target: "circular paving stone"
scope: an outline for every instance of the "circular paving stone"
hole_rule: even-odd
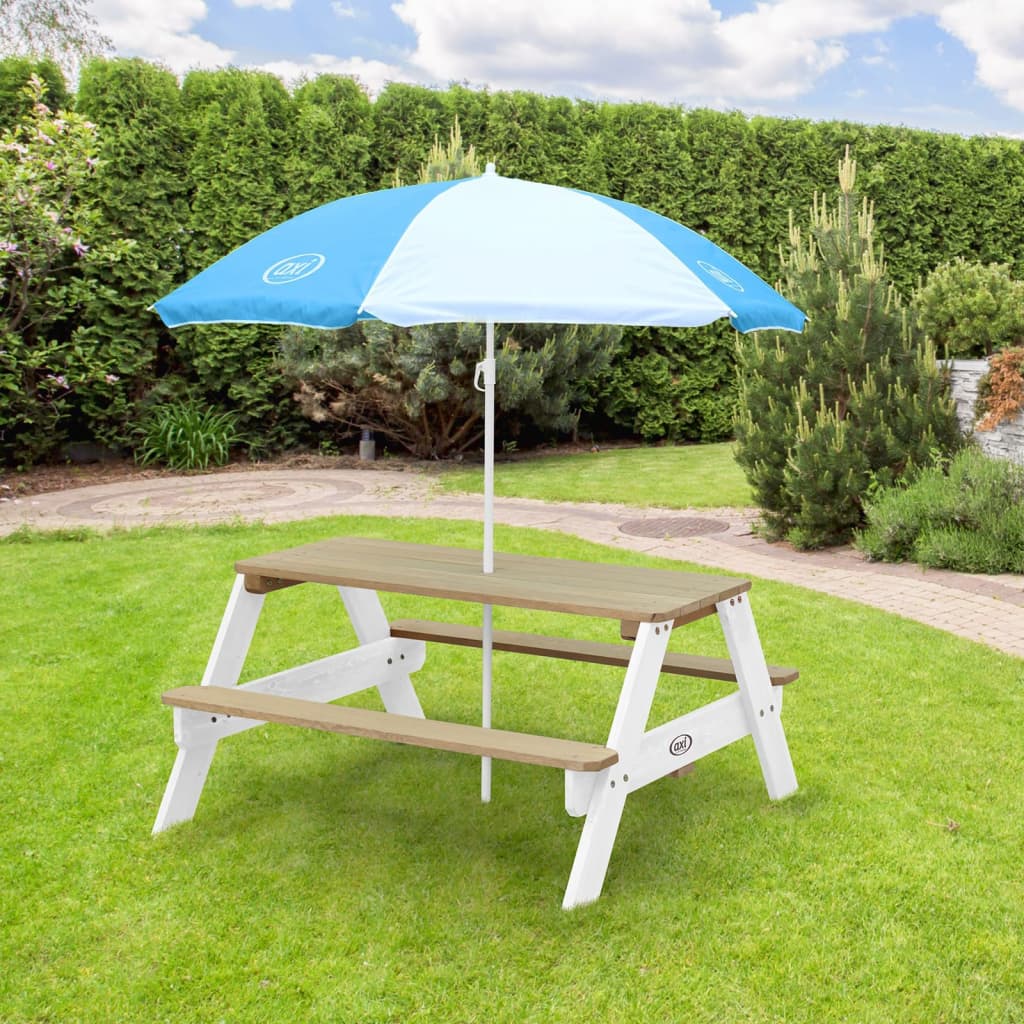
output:
[[[716,519],[692,517],[673,517],[630,520],[619,525],[619,531],[629,535],[652,538],[677,538],[708,535],[726,531],[729,527],[728,522]]]
[[[224,520],[237,516],[252,517],[305,507],[330,511],[334,505],[362,494],[364,489],[358,483],[313,478],[282,480],[255,474],[239,475],[225,474],[213,480],[186,478],[169,481],[155,480],[148,486],[133,486],[105,491],[103,496],[70,501],[60,507],[61,515],[82,519],[161,520]]]

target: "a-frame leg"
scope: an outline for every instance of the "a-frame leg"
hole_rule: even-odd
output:
[[[781,799],[797,790],[797,781],[781,720],[781,689],[772,687],[749,601],[749,595],[743,594],[716,605],[731,660],[735,671],[742,702],[770,799]]]
[[[671,631],[671,622],[640,624],[607,744],[620,753],[620,763],[604,770],[596,778],[584,826],[562,905],[566,909],[595,901],[600,895],[628,792],[628,769],[624,775],[623,764],[628,764],[642,741]]]
[[[376,590],[338,586],[339,592],[360,644],[366,644],[390,637],[390,625]],[[388,712],[422,718],[424,714],[409,675],[405,673],[377,686],[385,708]]]
[[[244,575],[238,574],[200,685],[233,686],[237,684],[262,608],[264,595],[250,593],[244,589]],[[217,740],[196,746],[184,746],[185,738],[178,730],[179,718],[175,715],[176,739],[180,748],[153,827],[154,834],[193,817],[216,749]]]

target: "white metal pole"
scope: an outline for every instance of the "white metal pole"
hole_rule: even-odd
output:
[[[495,442],[495,379],[494,323],[489,320],[486,325],[486,347],[484,376],[485,392],[485,410],[484,523],[483,571],[486,575],[494,571],[494,454]],[[493,610],[491,604],[484,604],[483,609],[482,675],[482,726],[488,729],[491,725],[493,626]],[[483,756],[481,767],[481,799],[485,804],[491,799],[491,758]]]

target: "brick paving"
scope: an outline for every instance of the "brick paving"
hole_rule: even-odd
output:
[[[548,503],[526,499],[497,499],[495,514],[498,523],[557,531],[611,546],[782,582],[877,607],[1024,658],[1024,575],[983,576],[922,569],[915,565],[870,564],[851,548],[801,554],[782,544],[768,544],[750,532],[757,513],[750,509],[702,509],[689,511],[635,508],[623,505]],[[270,470],[133,481],[67,490],[15,500],[0,500],[0,536],[27,524],[40,529],[150,525],[165,522],[284,521],[328,515],[376,515],[480,520],[483,502],[479,496],[441,494],[426,475],[409,472],[340,469],[336,470]],[[694,522],[694,535],[679,521],[688,519],[717,522],[716,532],[708,532],[710,524]]]

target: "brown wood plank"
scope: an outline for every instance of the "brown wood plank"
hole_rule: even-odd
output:
[[[494,574],[483,574],[478,551],[373,539],[339,537],[240,561],[235,568],[243,574],[285,580],[319,582],[433,597],[640,621],[663,621],[684,618],[749,589],[749,580],[651,568],[601,564],[531,556],[496,554]]]
[[[631,648],[623,645],[502,630],[494,630],[494,650],[623,667],[629,664]],[[478,648],[482,646],[482,631],[480,627],[420,620],[397,620],[391,623],[391,635],[395,637],[424,640]],[[732,663],[727,659],[668,652],[661,670],[665,673],[725,681],[737,681]],[[772,685],[781,686],[798,679],[797,669],[768,665]]]
[[[365,709],[340,706],[229,687],[207,686],[186,686],[165,692],[161,697],[165,704],[218,715],[229,715],[399,743],[578,771],[599,771],[618,761],[618,752],[601,745],[429,719],[424,719]]]

